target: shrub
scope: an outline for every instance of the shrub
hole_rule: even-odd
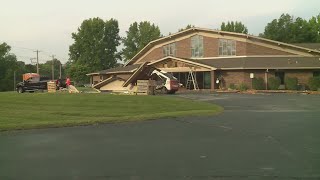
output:
[[[310,90],[317,91],[320,87],[320,77],[313,77],[311,78],[310,78],[308,83]]]
[[[237,89],[236,85],[232,83],[229,85],[229,89],[233,90]]]
[[[298,79],[295,77],[289,78],[291,77],[286,77],[285,79],[285,83],[286,89],[291,90],[297,90],[298,88]]]
[[[279,77],[270,77],[268,80],[268,88],[272,90],[278,90],[281,83],[281,81]]]
[[[238,88],[238,90],[242,91],[246,91],[248,88],[248,86],[246,84],[242,83],[241,83]]]
[[[252,85],[253,89],[260,90],[266,89],[265,88],[264,82],[263,78],[259,77],[260,78],[256,78],[252,79]]]

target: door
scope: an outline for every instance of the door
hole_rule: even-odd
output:
[[[280,84],[283,85],[284,85],[285,77],[285,73],[283,72],[275,72],[275,77],[278,77],[280,80]]]
[[[204,89],[211,89],[211,72],[204,72]]]

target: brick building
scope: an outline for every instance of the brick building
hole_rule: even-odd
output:
[[[208,89],[227,88],[231,84],[238,85],[243,83],[250,87],[251,83],[250,75],[256,77],[260,77],[264,79],[266,86],[270,77],[279,77],[283,85],[285,77],[294,77],[298,78],[298,83],[307,87],[308,78],[320,75],[320,51],[316,49],[306,48],[301,46],[288,44],[270,40],[250,35],[199,28],[192,28],[151,42],[132,58],[124,67],[111,69],[88,74],[91,78],[91,82],[97,88],[101,89],[109,84],[111,79],[122,82],[122,85],[134,84],[134,79],[130,77],[143,67],[154,67],[171,73],[178,79],[181,84],[186,85],[187,77],[190,71],[194,72],[200,89]],[[126,82],[129,78],[132,82]]]

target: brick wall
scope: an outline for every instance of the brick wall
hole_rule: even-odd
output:
[[[139,63],[144,62],[149,62],[163,58],[163,49],[164,48],[160,47],[158,48],[157,48],[153,50],[143,58],[139,61]]]
[[[203,38],[204,52],[204,57],[215,57],[219,56],[219,43],[218,39],[214,38],[206,37]]]
[[[244,72],[242,71],[220,71],[220,73],[216,73],[216,77],[218,77],[217,74],[220,74],[222,77],[223,78],[222,83],[223,83],[222,86],[223,88],[227,88],[231,85],[229,84],[235,84],[237,86],[242,82],[244,81]]]
[[[179,41],[176,42],[176,46],[177,50],[176,55],[177,57],[186,58],[190,58],[191,56],[191,38],[186,38],[186,39]]]
[[[313,71],[311,70],[286,70],[285,73],[285,77],[294,77],[298,78],[298,83],[301,84],[308,85],[308,82],[311,77],[313,77]]]
[[[236,43],[236,55],[239,56],[245,56],[247,51],[247,43],[238,41]]]
[[[246,43],[246,55],[250,56],[255,55],[293,55],[290,53],[274,49],[261,46],[249,43]]]
[[[293,54],[282,51],[257,45],[250,43],[242,42],[237,40],[236,45],[236,55],[239,56],[243,56],[248,55],[246,56],[259,55],[291,55]],[[204,44],[204,57],[218,57],[219,55],[219,41],[217,38],[213,38],[204,36],[203,40]],[[191,41],[190,38],[188,38],[178,41],[176,41],[176,49],[177,47],[176,55],[177,57],[186,58],[191,58]],[[163,55],[163,51],[162,47],[160,47],[153,50],[143,58],[140,62],[143,62],[157,60],[164,57]]]
[[[235,70],[229,71],[222,71],[220,72],[223,78],[223,88],[227,88],[231,85],[229,84],[234,84],[238,86],[242,83],[246,84],[249,88],[251,88],[251,84],[250,73],[254,73],[254,77],[257,78],[261,78],[265,80],[265,70],[241,70],[233,71]],[[285,74],[285,77],[294,77],[298,78],[298,83],[304,85],[308,88],[308,84],[309,78],[313,77],[313,70],[284,70]],[[268,78],[273,77],[275,77],[275,71],[271,69],[268,73]]]

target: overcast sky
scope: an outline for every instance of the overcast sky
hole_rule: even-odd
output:
[[[283,13],[288,13],[292,15],[307,18],[314,16],[320,13],[320,0],[213,0],[113,0],[25,0],[0,0],[1,4],[0,13],[0,42],[6,42],[12,46],[12,52],[16,54],[18,59],[29,63],[31,58],[36,56],[30,49],[38,49],[42,51],[40,54],[40,61],[44,62],[49,59],[49,55],[54,54],[65,63],[68,58],[68,48],[73,42],[71,37],[71,33],[76,31],[84,19],[95,17],[99,17],[105,19],[115,18],[119,21],[120,29],[120,35],[125,37],[125,32],[133,21],[151,21],[159,26],[163,35],[165,35],[189,24],[199,27],[217,29],[223,21],[234,20],[242,21],[248,28],[250,34],[256,35],[263,32],[265,25],[272,20],[279,17]]]

